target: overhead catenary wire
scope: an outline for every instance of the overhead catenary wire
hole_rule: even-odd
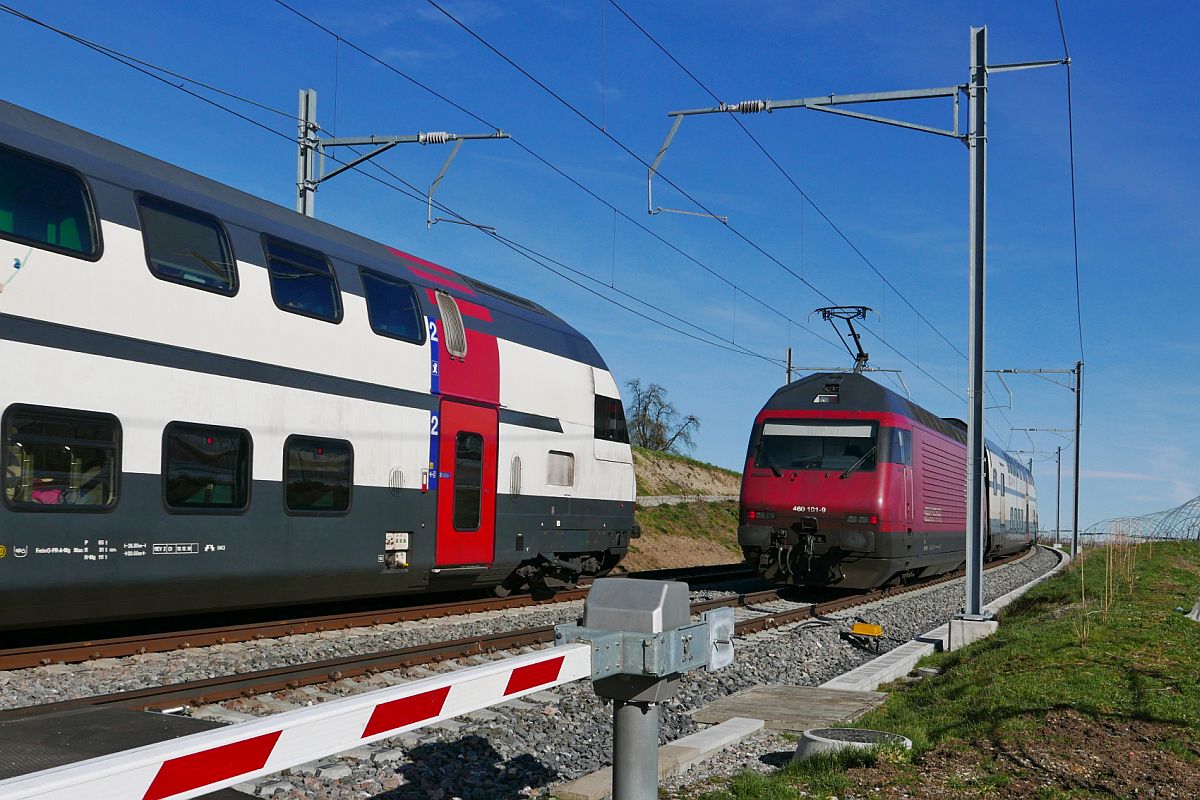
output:
[[[511,126],[503,129],[510,131],[509,141],[535,160],[555,173],[678,255],[757,303],[773,314],[800,328],[810,335],[836,349],[837,343],[822,335],[769,304],[759,296],[727,278],[705,263],[620,209],[573,176],[523,142],[521,138],[511,133]],[[338,38],[341,42],[361,55],[487,127],[495,129],[503,127],[497,125],[411,75],[348,39],[312,17],[299,10],[284,0],[272,0],[278,5],[330,36]]]
[[[214,92],[293,119],[297,117],[200,81],[179,74],[66,31],[0,2],[0,10],[64,37],[224,112],[228,113],[294,145],[293,137],[164,77],[168,75]],[[620,294],[672,318],[718,340],[713,341],[668,324],[603,294],[550,267],[539,258],[545,259],[575,273],[595,280],[581,271],[548,258],[534,250],[504,237],[496,236],[440,202],[434,202],[440,211],[456,217],[471,227],[493,236],[502,245],[569,282],[629,312],[678,334],[717,348],[760,359],[777,366],[784,364],[783,360],[770,357],[736,344],[724,344],[727,340],[719,335],[619,289]],[[355,168],[362,175],[413,200],[426,203],[428,198],[421,190],[387,170],[382,170],[402,183],[403,187],[392,184],[379,177]],[[334,162],[344,163],[332,155],[326,155]]]
[[[443,7],[435,0],[425,1],[494,54],[536,85],[595,130],[644,167],[650,170],[650,164],[611,133],[601,128],[595,121],[515,61]],[[794,277],[832,305],[839,305],[832,298],[782,261],[724,219],[719,219],[720,223],[753,249]],[[953,389],[929,372],[876,332],[872,331],[879,342],[919,372],[955,397],[962,399],[962,393]],[[718,218],[712,210],[665,175],[659,174],[660,178],[694,204],[707,215]],[[282,0],[274,0],[280,5],[288,7]]]

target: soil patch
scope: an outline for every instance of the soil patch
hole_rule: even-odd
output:
[[[732,563],[740,560],[740,555],[735,555],[727,548],[716,542],[687,537],[667,535],[658,535],[631,542],[629,553],[621,563],[621,569],[632,572],[646,570],[671,569]]]
[[[846,772],[849,783],[843,797],[904,798],[919,800],[978,797],[982,795],[1009,798],[1102,797],[1200,798],[1200,742],[1192,731],[1166,724],[1134,719],[1091,719],[1070,708],[1052,710],[1040,725],[1029,719],[1019,735],[1006,734],[997,741],[980,742],[973,747],[962,741],[948,741],[919,757],[915,763],[851,769]]]

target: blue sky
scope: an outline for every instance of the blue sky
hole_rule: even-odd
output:
[[[339,135],[484,132],[497,125],[520,141],[466,143],[437,197],[454,211],[590,277],[575,279],[630,306],[609,284],[741,347],[780,360],[790,343],[798,366],[842,366],[850,361],[825,323],[808,315],[829,301],[875,307],[864,344],[878,367],[901,369],[915,401],[944,416],[965,416],[967,293],[967,150],[949,139],[802,110],[738,117],[813,201],[809,204],[731,119],[716,116],[687,119],[662,166],[663,175],[731,224],[691,216],[646,214],[645,168],[619,146],[425,1],[290,3],[343,38],[338,41],[274,2],[20,2],[14,8],[84,37],[291,114],[301,87],[319,90],[319,122]],[[1066,1],[1063,6],[1073,68],[1083,328],[1086,357],[1081,523],[1168,508],[1200,494],[1193,458],[1200,445],[1191,417],[1200,395],[1195,310],[1198,194],[1194,146],[1199,113],[1178,82],[1199,14],[1193,5]],[[988,24],[991,63],[1061,58],[1062,49],[1053,1],[1000,3],[730,2],[656,3],[620,0],[622,8],[724,101],[954,85],[968,80],[969,26]],[[318,217],[535,299],[561,315],[594,340],[620,383],[631,378],[663,384],[681,411],[702,418],[695,456],[740,470],[750,419],[784,378],[781,366],[681,336],[579,288],[468,226],[425,226],[424,204],[349,173],[326,184],[316,196]],[[988,368],[1070,368],[1078,358],[1064,69],[992,75],[989,112]],[[295,147],[268,132],[23,20],[0,13],[8,69],[3,98],[287,206],[294,203]],[[669,127],[667,110],[712,106],[711,98],[606,0],[497,2],[456,0],[443,7],[642,159],[651,160]],[[1031,450],[1031,440],[1011,427],[1069,428],[1074,408],[1071,392],[1034,377],[1013,377],[1012,396],[990,378],[989,436],[1012,449]],[[415,186],[429,185],[448,150],[405,144],[380,158],[381,165]],[[924,101],[885,111],[940,128],[950,124],[949,101]],[[288,118],[198,90],[290,138],[296,127]],[[1054,460],[1037,462],[1043,525],[1054,525]],[[694,210],[689,198],[656,181],[655,204]],[[453,101],[459,109],[355,51],[355,45]],[[1039,460],[1066,440],[1033,433]],[[1069,525],[1070,449],[1064,451],[1064,525]],[[821,211],[899,292],[893,291],[823,218]],[[600,202],[531,155],[530,150],[605,200]]]

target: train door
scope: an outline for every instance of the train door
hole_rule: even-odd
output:
[[[498,421],[496,409],[443,400],[438,420],[439,466],[436,547],[436,566],[489,565],[494,559]]]
[[[898,428],[897,435],[903,453],[901,471],[903,476],[905,511],[905,523],[907,531],[911,533],[914,523],[913,457],[913,438],[912,431]]]

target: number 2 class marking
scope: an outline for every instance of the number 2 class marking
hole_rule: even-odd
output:
[[[437,331],[436,321],[432,320],[427,320],[430,338],[433,343],[439,341]]]
[[[430,436],[439,436],[439,428],[440,420],[438,415],[432,414],[430,420]]]

